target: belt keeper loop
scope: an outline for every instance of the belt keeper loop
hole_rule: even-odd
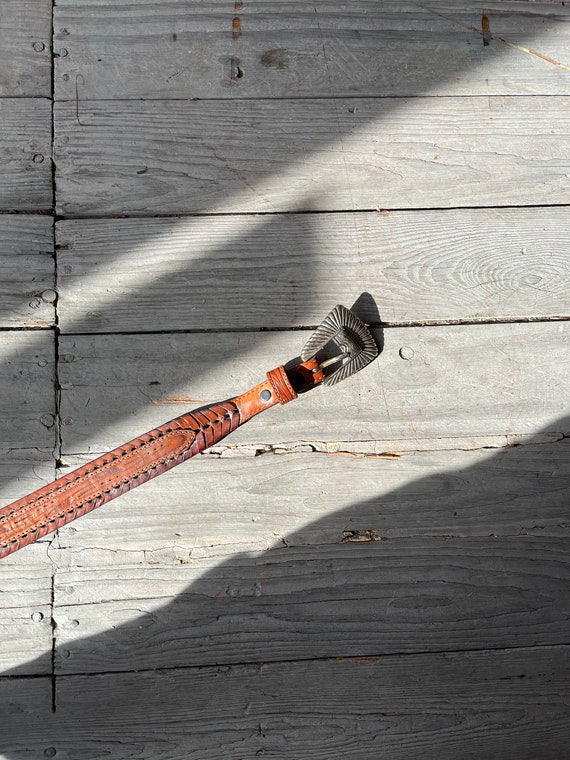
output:
[[[297,394],[293,388],[288,378],[283,365],[266,373],[267,379],[271,385],[272,389],[280,404],[284,404],[298,397]]]

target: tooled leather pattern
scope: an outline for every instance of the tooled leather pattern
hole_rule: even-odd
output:
[[[240,423],[240,412],[234,401],[226,401],[181,416],[121,446],[0,510],[0,558],[5,556],[49,533],[103,504],[179,464],[217,442],[237,428]]]
[[[279,403],[283,405],[296,398],[297,395],[290,382],[286,372],[283,366],[281,366],[267,372],[267,379],[271,386],[279,401]]]

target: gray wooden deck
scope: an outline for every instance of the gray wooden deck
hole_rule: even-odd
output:
[[[319,390],[254,420],[218,447],[0,562],[0,759],[243,760],[262,756],[295,760],[567,760],[570,752],[570,11],[565,3],[440,1],[423,3],[239,0],[0,0],[0,504],[8,503],[73,466],[203,402],[219,400],[259,382],[266,370],[296,355],[312,329],[337,301],[350,306],[366,290],[379,308],[364,305],[363,317],[382,323],[383,353],[375,364],[337,388]]]

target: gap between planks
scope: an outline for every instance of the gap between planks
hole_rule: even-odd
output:
[[[56,681],[79,678],[116,677],[132,674],[168,673],[174,671],[186,672],[210,670],[237,670],[244,667],[251,668],[268,666],[276,667],[300,663],[334,663],[342,660],[361,664],[393,658],[418,658],[465,655],[473,654],[526,652],[533,653],[539,651],[558,650],[568,648],[570,644],[538,644],[533,646],[487,647],[461,649],[389,652],[373,653],[365,652],[344,657],[318,656],[291,658],[253,662],[249,660],[242,663],[232,661],[212,664],[178,665],[120,670],[80,671],[55,674]],[[27,674],[21,675],[8,673],[0,675],[0,683],[10,681],[47,679],[45,674]]]
[[[66,337],[122,336],[137,335],[183,335],[255,333],[280,332],[315,331],[319,324],[305,325],[299,325],[263,327],[226,328],[178,329],[123,331],[116,332],[103,330],[94,332],[84,331],[61,331],[62,335]],[[468,319],[423,320],[399,322],[384,321],[366,323],[373,329],[388,328],[404,328],[491,325],[496,324],[528,324],[570,321],[570,315],[553,315],[537,317],[527,316],[512,318],[500,318]],[[4,331],[30,328],[0,328]],[[54,329],[51,327],[34,329]]]
[[[197,456],[201,458],[250,458],[264,455],[287,456],[298,454],[318,454],[332,456],[344,456],[370,459],[393,460],[415,453],[445,451],[454,452],[465,452],[486,449],[501,449],[522,446],[551,444],[567,439],[570,435],[560,432],[551,433],[460,437],[443,437],[428,439],[398,439],[386,441],[372,440],[321,441],[302,439],[269,444],[263,442],[222,445],[214,445]],[[94,457],[107,452],[103,451],[81,451],[73,452],[73,457]],[[59,465],[66,471],[69,466],[64,456]],[[166,401],[164,406],[168,406],[170,402]]]
[[[64,331],[57,329],[53,325],[20,327],[12,327],[0,326],[0,333],[15,332],[52,332],[68,337],[118,336],[141,335],[166,335],[221,334],[275,332],[313,331],[317,329],[318,323],[313,325],[297,325],[270,327],[243,328],[183,329],[122,331],[118,332],[112,331],[85,332],[79,331]],[[423,320],[400,322],[385,321],[368,323],[369,327],[376,329],[459,326],[506,324],[518,324],[559,322],[570,321],[570,315],[551,315],[538,317],[526,316],[510,318],[463,319]]]
[[[438,211],[449,212],[458,211],[462,212],[481,209],[486,211],[518,209],[522,211],[533,209],[564,209],[570,207],[570,203],[551,203],[546,202],[534,204],[518,204],[514,203],[479,206],[419,206],[399,207],[377,206],[366,208],[322,209],[276,210],[241,211],[237,210],[229,211],[205,211],[149,213],[144,215],[129,213],[114,214],[104,213],[80,214],[76,215],[54,214],[50,211],[22,211],[16,210],[1,213],[13,215],[44,215],[55,216],[55,222],[64,221],[78,222],[98,219],[104,220],[131,219],[141,223],[147,220],[209,218],[279,216],[300,216],[305,215],[314,216],[330,214],[348,214],[361,215],[375,213],[382,215],[393,213],[423,212]],[[61,245],[56,247],[61,250]]]

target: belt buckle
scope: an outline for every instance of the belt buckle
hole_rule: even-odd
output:
[[[378,356],[379,348],[367,325],[352,311],[344,306],[338,304],[324,319],[302,349],[301,356],[302,363],[292,368],[290,378],[297,392],[302,392],[318,384],[333,385],[360,371]]]

